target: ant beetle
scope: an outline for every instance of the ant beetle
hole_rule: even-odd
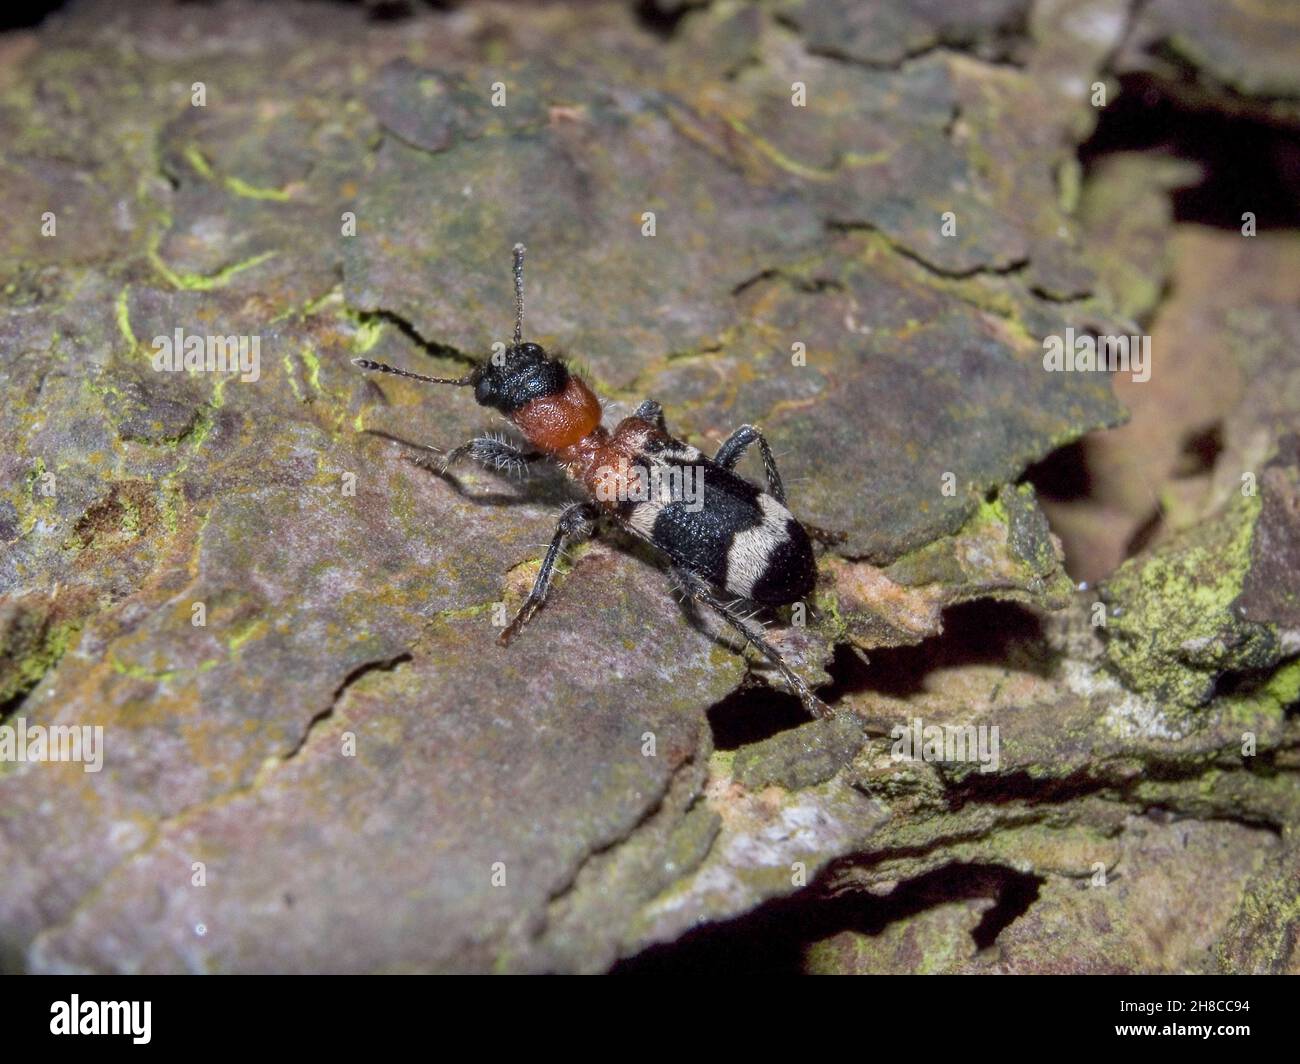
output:
[[[667,556],[674,576],[689,601],[710,606],[776,667],[806,707],[818,718],[832,713],[787,664],[743,604],[776,608],[805,598],[815,589],[816,565],[808,532],[785,506],[785,492],[769,445],[759,428],[742,424],[720,447],[712,460],[668,433],[660,403],[646,399],[611,432],[602,425],[602,404],[585,382],[537,344],[523,341],[523,244],[512,249],[516,312],[512,345],[460,379],[435,378],[366,359],[352,360],[363,370],[394,374],[423,382],[473,388],[476,401],[503,414],[519,429],[532,451],[496,435],[482,435],[446,453],[428,446],[442,456],[439,474],[463,457],[503,470],[522,473],[533,460],[546,458],[558,463],[589,497],[565,507],[532,589],[499,641],[505,647],[545,602],[556,562],[566,544],[592,535],[602,515]],[[766,493],[733,471],[738,459],[757,442],[769,487]],[[663,482],[684,484],[693,480],[700,488],[698,500],[688,501],[663,490]]]

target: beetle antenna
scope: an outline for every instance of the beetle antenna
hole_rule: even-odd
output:
[[[427,383],[440,384],[447,384],[455,386],[469,386],[476,383],[473,373],[459,379],[439,378],[420,374],[384,363],[361,358],[354,358],[351,362],[364,370],[380,372],[409,378]]]
[[[523,283],[523,260],[526,249],[522,243],[516,243],[513,248],[513,268],[516,316],[513,340],[514,346],[518,347],[522,340],[522,331],[524,308]]]

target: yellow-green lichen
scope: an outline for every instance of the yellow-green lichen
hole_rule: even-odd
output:
[[[148,256],[150,263],[163,278],[176,289],[183,290],[206,291],[222,287],[235,275],[274,257],[278,253],[273,250],[266,251],[229,265],[209,276],[185,271],[176,271],[166,263],[156,249],[149,249]]]
[[[139,346],[131,325],[129,314],[129,286],[124,286],[119,293],[116,303],[116,321],[120,333],[128,345],[130,351],[134,352]]]
[[[82,628],[79,620],[52,624],[47,613],[25,612],[9,625],[0,648],[0,705],[4,705],[34,687],[74,644]]]
[[[1105,585],[1102,596],[1111,606],[1107,627],[1107,659],[1133,689],[1157,697],[1168,706],[1186,708],[1204,704],[1213,694],[1219,676],[1227,671],[1268,669],[1280,656],[1280,643],[1272,627],[1243,620],[1234,608],[1250,565],[1250,548],[1261,502],[1256,496],[1239,497],[1221,513],[1146,556],[1128,560]]]

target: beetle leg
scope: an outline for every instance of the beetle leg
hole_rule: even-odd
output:
[[[746,424],[738,427],[718,449],[714,461],[723,468],[732,469],[750,446],[757,441],[759,446],[770,494],[782,504],[786,501],[785,491],[770,447],[762,431],[754,426]]]
[[[662,432],[666,432],[666,422],[661,404],[651,398],[641,402],[634,411],[632,416],[650,423]]]
[[[719,614],[767,659],[782,675],[786,682],[808,710],[816,717],[825,719],[833,715],[833,710],[816,696],[807,685],[790,667],[776,648],[766,639],[763,627],[744,615],[731,604],[720,598],[708,583],[696,574],[680,567],[674,567],[673,572],[688,599],[708,606]]]
[[[567,541],[590,536],[594,530],[598,511],[592,504],[580,502],[570,504],[561,512],[553,538],[542,563],[532,589],[512,621],[502,632],[498,640],[500,646],[506,646],[515,635],[526,625],[538,608],[544,604],[549,591],[554,568]]]

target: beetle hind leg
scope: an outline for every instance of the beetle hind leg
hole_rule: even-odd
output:
[[[688,570],[675,566],[671,571],[689,602],[704,604],[716,612],[750,644],[754,646],[765,659],[779,671],[789,687],[814,717],[825,719],[833,716],[833,710],[815,695],[807,685],[785,661],[780,652],[767,640],[762,626],[743,614],[732,604],[719,597],[707,582]]]

